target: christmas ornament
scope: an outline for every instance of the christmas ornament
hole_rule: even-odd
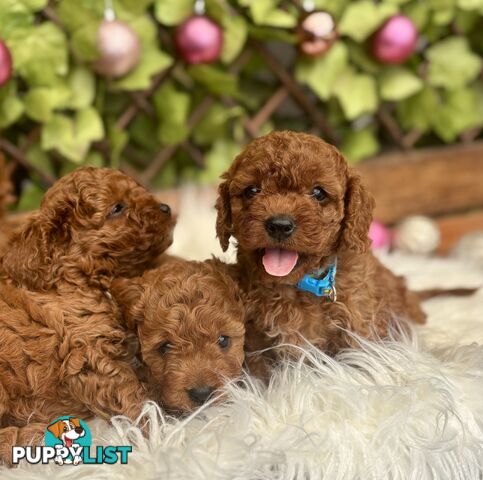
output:
[[[333,18],[328,12],[322,11],[313,11],[314,5],[312,1],[305,1],[304,6],[305,14],[303,15],[296,32],[298,39],[300,51],[308,56],[316,57],[325,53],[331,48],[337,37],[337,33],[335,29],[335,23]]]
[[[221,54],[223,43],[223,33],[221,27],[215,22],[204,15],[204,0],[197,0],[195,4],[195,15],[189,18],[177,27],[175,34],[175,42],[178,52],[185,62],[189,64],[212,63],[218,60]]]
[[[389,229],[382,223],[377,221],[373,221],[370,226],[369,233],[369,237],[372,241],[371,248],[374,250],[384,250],[388,251],[391,245],[392,239],[392,235]]]
[[[141,53],[141,46],[139,38],[136,34],[129,26],[122,22],[115,19],[115,15],[111,2],[106,2],[105,19],[101,24],[98,32],[97,41],[97,46],[100,56],[94,65],[94,69],[99,73],[105,76],[114,78],[124,76],[134,68],[139,61]]]
[[[12,58],[10,52],[8,48],[4,42],[0,40],[0,86],[4,85],[11,78],[12,72]]]
[[[410,253],[423,254],[428,254],[434,252],[440,244],[440,232],[437,226],[433,220],[424,216],[413,216],[407,218],[397,227],[394,238],[394,245],[399,249]]]
[[[374,35],[372,39],[372,52],[375,58],[380,62],[386,64],[398,64],[402,63],[414,53],[418,38],[418,33],[414,24],[410,18],[403,15],[396,15],[387,20],[384,24]]]

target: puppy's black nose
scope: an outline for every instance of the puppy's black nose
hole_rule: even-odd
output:
[[[168,204],[160,203],[159,206],[160,210],[164,213],[169,214],[171,213],[171,209]]]
[[[189,397],[195,404],[200,406],[204,404],[215,390],[215,388],[207,385],[203,386],[189,389],[187,391]]]
[[[84,430],[83,427],[77,427],[74,429],[77,434],[79,434],[83,433]]]
[[[279,215],[269,218],[265,223],[265,228],[270,237],[278,241],[282,241],[290,237],[294,231],[296,227],[294,220],[290,217],[286,215]]]

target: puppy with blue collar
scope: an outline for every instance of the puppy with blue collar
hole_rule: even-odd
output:
[[[229,170],[222,176],[217,203],[217,235],[224,251],[228,248],[230,236],[234,238],[237,245],[237,279],[243,290],[247,313],[246,324],[247,333],[246,344],[248,358],[256,351],[264,351],[263,358],[276,359],[295,350],[288,345],[300,345],[308,341],[330,354],[355,344],[352,332],[369,339],[385,338],[392,327],[401,328],[409,321],[423,323],[425,318],[417,296],[406,288],[405,281],[385,268],[371,252],[368,234],[375,202],[358,176],[335,147],[312,135],[287,131],[273,133],[253,140],[234,161]]]

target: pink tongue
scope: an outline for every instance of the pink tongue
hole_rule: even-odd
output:
[[[296,264],[298,259],[298,252],[276,248],[267,248],[263,257],[262,262],[267,273],[273,276],[286,276],[292,271]]]

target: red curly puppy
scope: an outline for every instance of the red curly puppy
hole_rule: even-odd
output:
[[[356,333],[370,339],[386,336],[391,322],[410,319],[417,322],[425,321],[416,296],[407,290],[403,279],[392,274],[371,254],[368,233],[375,201],[363,185],[359,176],[350,168],[338,150],[315,136],[291,132],[275,132],[252,141],[235,160],[219,187],[217,233],[223,249],[227,249],[230,235],[238,241],[238,279],[246,295],[247,323],[247,351],[253,351],[279,344],[300,344],[305,339],[331,354],[354,343],[347,331]]]
[[[0,458],[8,462],[11,445],[29,443],[34,432],[42,433],[46,424],[56,417],[67,414],[83,418],[98,415],[105,417],[115,414],[123,414],[132,418],[138,414],[147,393],[130,365],[126,331],[121,327],[120,312],[109,291],[113,277],[139,275],[171,242],[174,223],[168,205],[160,204],[143,188],[120,171],[96,168],[81,168],[59,180],[45,195],[40,208],[27,222],[22,231],[14,236],[1,262],[2,278],[0,287]]]
[[[147,382],[153,392],[152,397],[158,400],[165,409],[186,412],[198,407],[214,394],[227,380],[239,377],[244,359],[244,313],[237,285],[228,274],[228,267],[219,261],[189,262],[174,259],[155,270],[148,271],[140,278],[131,280],[121,279],[114,282],[111,292],[123,308],[129,328],[135,332],[140,342],[139,358],[146,372]]]

